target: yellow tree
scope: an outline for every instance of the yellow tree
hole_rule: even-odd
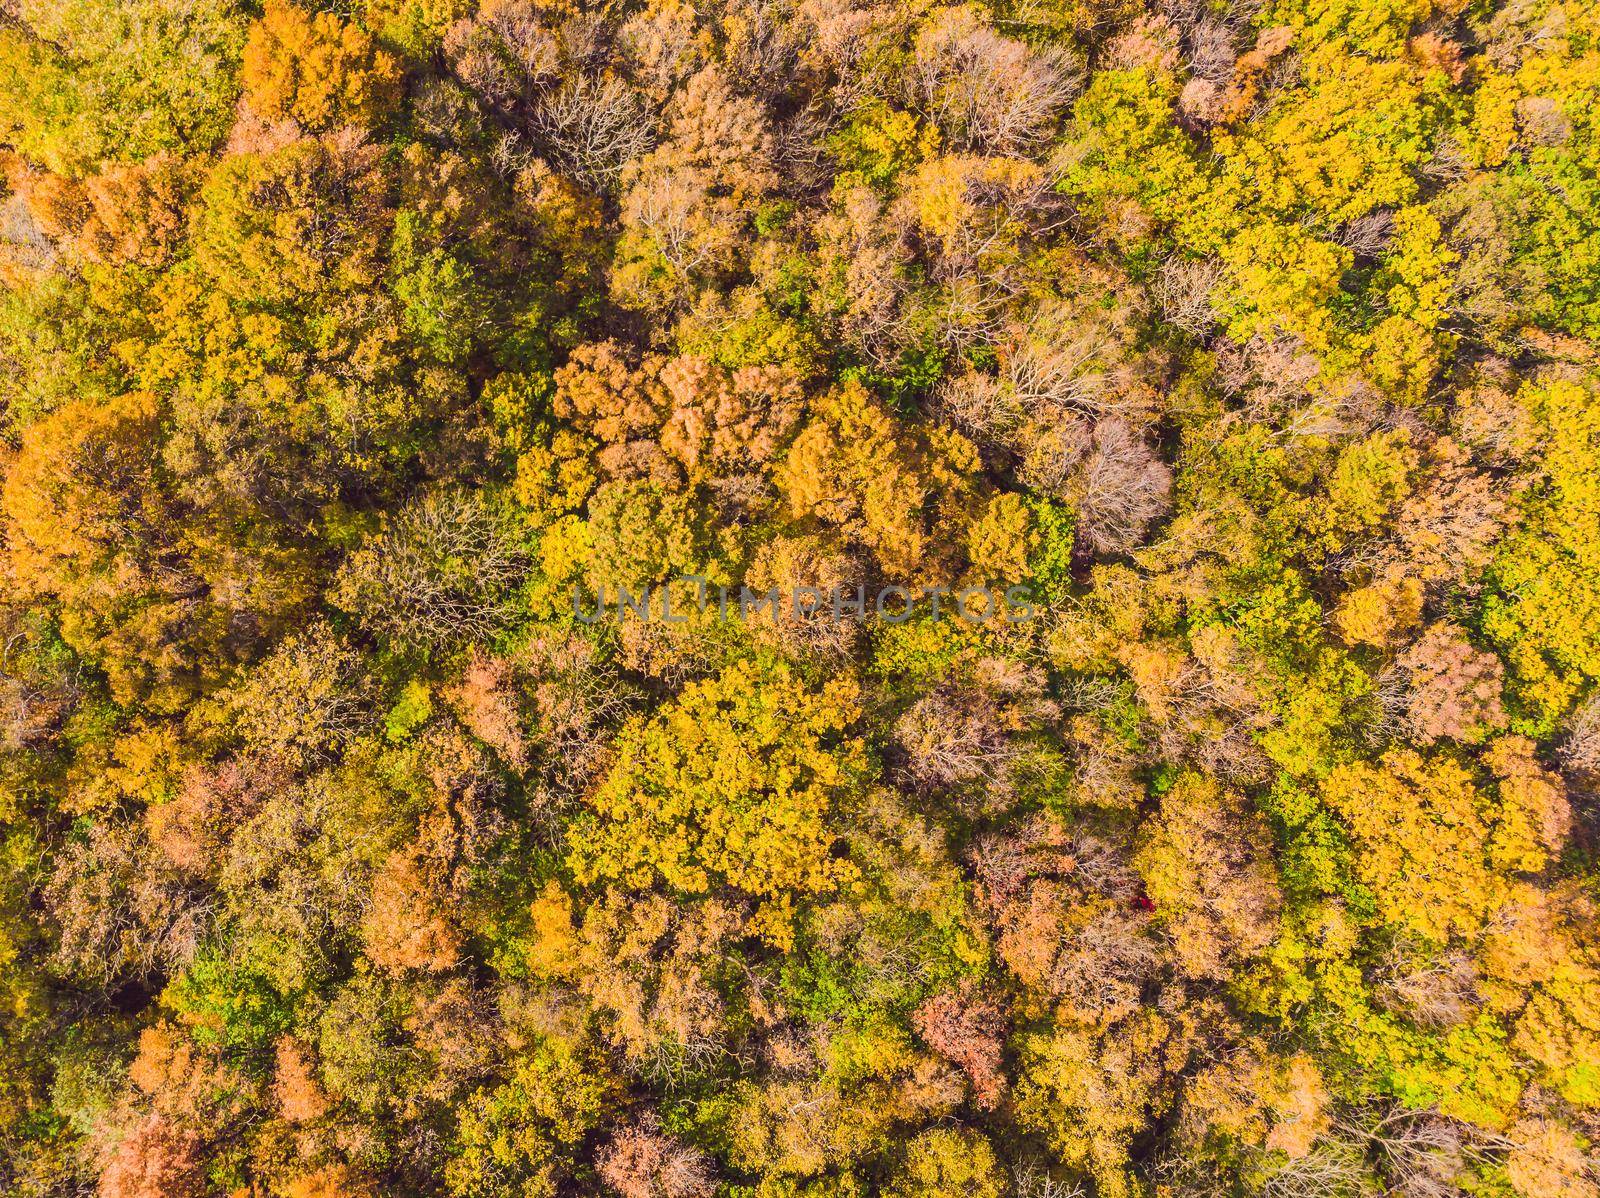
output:
[[[778,940],[787,935],[787,913],[796,899],[825,892],[854,875],[853,866],[833,853],[842,811],[857,792],[865,762],[861,741],[845,734],[858,715],[856,685],[848,680],[835,680],[814,691],[784,666],[739,662],[715,678],[692,684],[654,719],[633,719],[618,738],[616,763],[589,800],[590,815],[572,834],[572,863],[580,882],[614,881],[640,889],[659,882],[682,894],[703,895],[726,888],[756,897],[764,903],[755,923]]]
[[[1426,757],[1412,750],[1391,750],[1376,764],[1361,762],[1337,767],[1322,784],[1323,799],[1344,821],[1356,843],[1355,869],[1358,879],[1373,892],[1379,914],[1385,921],[1435,940],[1475,935],[1508,899],[1511,873],[1538,870],[1559,843],[1560,819],[1553,804],[1564,803],[1512,743],[1498,747],[1490,762],[1506,777],[1494,793],[1480,787],[1466,768],[1447,756]]]
[[[242,78],[247,102],[258,115],[271,120],[294,120],[307,129],[319,131],[348,126],[371,129],[395,110],[400,95],[401,71],[393,56],[377,48],[371,35],[328,12],[313,13],[285,0],[269,0],[261,20],[254,26],[244,52]]]

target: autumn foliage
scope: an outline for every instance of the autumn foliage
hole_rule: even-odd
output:
[[[1600,7],[1582,0],[616,0],[0,0],[0,1195],[61,1198],[1600,1198]]]

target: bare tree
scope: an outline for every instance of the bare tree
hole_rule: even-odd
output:
[[[628,190],[623,207],[624,224],[640,231],[678,281],[690,280],[705,271],[724,270],[731,266],[738,245],[737,214],[711,197],[708,172],[690,167],[668,167],[639,180]]]
[[[792,0],[730,0],[725,6],[724,27],[728,36],[727,57],[741,78],[748,80],[752,91],[759,95],[779,96],[789,89],[798,73],[807,48],[805,31],[794,17]]]
[[[913,84],[923,108],[958,147],[996,155],[1020,155],[1038,147],[1050,136],[1056,120],[1082,85],[1083,65],[1073,54],[1062,48],[1038,49],[999,34],[968,7],[950,9],[923,29],[916,41]]]
[[[1600,773],[1600,694],[1584,702],[1573,714],[1568,723],[1566,737],[1560,749],[1561,759],[1569,769],[1586,774]]]
[[[1012,1170],[1012,1192],[1015,1198],[1084,1198],[1085,1190],[1081,1183],[1065,1181],[1052,1176],[1048,1169],[1036,1160],[1029,1159],[1019,1162]]]
[[[24,195],[14,194],[0,201],[0,257],[29,270],[48,270],[56,263],[57,249],[37,220]]]
[[[509,3],[493,7],[484,19],[459,22],[448,31],[443,48],[453,73],[464,85],[495,106],[505,110],[538,87],[551,85],[559,76],[563,60],[561,40],[531,3]]]
[[[1027,411],[1041,415],[1068,412],[1095,414],[1103,413],[1110,365],[1122,345],[1111,329],[1073,308],[1049,306],[1037,310],[1010,341],[1004,358],[1003,375],[1018,403]]]
[[[1223,83],[1232,75],[1237,57],[1237,33],[1227,25],[1207,15],[1200,15],[1190,23],[1187,38],[1187,63],[1191,76],[1214,83]],[[1203,14],[1208,10],[1196,6]]]
[[[996,340],[1002,335],[1007,312],[1025,285],[1026,248],[1062,225],[1067,209],[1050,173],[1005,159],[943,159],[918,174],[918,181],[895,207],[904,214],[905,228],[921,232],[917,240],[928,265],[929,278],[942,285],[936,295],[933,315],[945,344],[957,347]],[[941,193],[959,188],[960,199],[955,219],[940,222],[936,231],[926,226],[924,208],[918,199],[927,185]]]
[[[1361,1144],[1400,1198],[1456,1198],[1462,1192],[1456,1182],[1473,1163],[1489,1163],[1510,1144],[1504,1137],[1434,1112],[1411,1110],[1397,1106],[1358,1109],[1335,1123],[1336,1130],[1351,1141]]]
[[[1222,275],[1221,264],[1212,259],[1187,259],[1174,256],[1164,263],[1158,275],[1154,289],[1154,296],[1166,321],[1195,336],[1203,336],[1216,324],[1217,316],[1210,300]]]
[[[485,637],[500,628],[513,611],[510,589],[521,576],[525,564],[499,520],[477,496],[454,492],[432,493],[402,509],[381,533],[367,542],[342,568],[335,582],[336,602],[359,615],[377,631],[419,644],[450,643]]]
[[[996,341],[998,368],[993,375],[975,370],[947,378],[935,399],[945,415],[982,442],[1018,453],[1023,459],[1022,473],[1030,485],[1046,491],[1060,491],[1093,445],[1092,417],[1119,415],[1136,422],[1146,417],[1147,401],[1129,334],[1117,316],[1083,302],[1055,302],[1035,308],[1025,320],[1015,322]]]
[[[832,179],[832,160],[826,149],[830,127],[829,115],[823,105],[812,102],[775,128],[773,159],[783,188],[789,195],[807,195],[827,187]]]
[[[1441,1028],[1452,1026],[1470,1018],[1480,1004],[1477,972],[1470,955],[1457,949],[1434,953],[1403,939],[1390,944],[1377,968],[1375,994],[1382,1005],[1403,1014],[1424,1027]]]
[[[1284,1162],[1266,1178],[1261,1189],[1262,1198],[1338,1198],[1343,1195],[1359,1195],[1372,1192],[1372,1182],[1365,1155],[1360,1146],[1347,1140],[1325,1138],[1307,1155]]]
[[[1019,735],[1060,715],[1056,703],[1045,697],[1042,674],[1017,664],[986,657],[975,663],[971,677],[949,682],[918,700],[896,723],[896,737],[905,755],[905,771],[917,786],[925,790],[951,790],[979,784],[988,795],[1003,800],[1012,793],[1012,771],[1025,755]]]
[[[1149,415],[1150,397],[1139,384],[1145,369],[1134,346],[1136,332],[1125,304],[1109,310],[1086,294],[1073,300],[1045,304],[1035,309],[1002,346],[1003,377],[1025,407],[1035,416],[1048,422],[1070,412],[1091,417],[1118,416],[1140,424]]]
[[[925,789],[945,789],[979,781],[1002,785],[1008,767],[1016,760],[1019,751],[1009,740],[993,706],[979,697],[940,690],[916,702],[896,724],[896,737],[906,753],[906,770],[915,783]]]
[[[654,142],[654,122],[638,93],[614,77],[581,76],[542,97],[534,107],[527,124],[536,144],[543,147],[554,164],[594,191],[607,192],[614,189],[625,166],[646,153]]]
[[[1086,460],[1077,483],[1079,528],[1082,536],[1097,553],[1120,553],[1131,549],[1142,540],[1150,524],[1168,510],[1172,480],[1171,471],[1125,422],[1116,419],[1102,421],[1095,429],[1094,448]]]
[[[575,797],[600,773],[608,759],[608,732],[628,708],[615,666],[598,654],[592,644],[578,637],[539,636],[530,641],[515,658],[520,689],[536,722],[536,735],[547,750],[539,795],[558,808]]]
[[[621,1198],[707,1198],[716,1187],[705,1157],[695,1149],[677,1141],[662,1131],[653,1116],[618,1133],[600,1153],[597,1162],[597,1171],[602,1181]]]
[[[47,736],[67,707],[61,696],[45,688],[33,685],[0,669],[0,749],[13,750],[27,748]]]
[[[819,316],[833,325],[837,334],[881,369],[891,367],[917,332],[910,310],[912,252],[906,241],[904,223],[870,187],[853,187],[837,197],[833,208],[819,218],[815,227],[822,276],[834,284],[812,297]]]
[[[43,896],[45,907],[58,928],[54,960],[61,970],[108,988],[125,979],[146,979],[169,972],[191,960],[210,923],[210,908],[152,846],[142,826],[136,823],[97,824],[84,839],[70,842],[58,854]]]
[[[1338,229],[1333,240],[1348,249],[1358,258],[1373,259],[1381,255],[1388,247],[1393,235],[1393,213],[1387,210],[1379,210],[1351,220]]]

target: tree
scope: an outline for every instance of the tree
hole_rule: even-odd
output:
[[[1379,913],[1387,921],[1435,940],[1475,935],[1507,899],[1508,881],[1503,871],[1537,869],[1548,851],[1529,842],[1517,792],[1503,789],[1498,802],[1483,793],[1467,771],[1447,757],[1426,758],[1407,749],[1386,753],[1379,767],[1362,762],[1336,768],[1323,784],[1323,799],[1346,823],[1356,844],[1356,874],[1373,892]]]
[[[925,1000],[913,1013],[913,1023],[919,1035],[935,1052],[960,1067],[967,1076],[977,1103],[985,1109],[994,1109],[1006,1084],[1002,1064],[1002,1051],[1005,1022],[1003,1009],[993,998],[972,992],[970,987],[967,992],[943,991]]]
[[[0,89],[0,139],[54,172],[67,175],[89,173],[104,158],[139,161],[164,151],[207,152],[223,139],[230,123],[247,17],[241,6],[227,0],[176,3],[172,0],[93,0],[72,4],[29,0],[17,5],[0,37],[0,59],[6,64]]]
[[[1184,970],[1196,977],[1225,978],[1232,968],[1267,950],[1276,936],[1282,901],[1275,872],[1270,865],[1270,841],[1260,821],[1247,811],[1240,799],[1208,780],[1188,774],[1163,795],[1159,819],[1146,824],[1135,862],[1157,914],[1173,934],[1175,951]]]
[[[456,1135],[456,1152],[444,1171],[448,1192],[461,1198],[554,1198],[560,1180],[573,1171],[575,1150],[601,1117],[615,1093],[615,1084],[603,1071],[558,1047],[540,1044],[523,1057],[501,1083],[480,1088],[461,1107]]]
[[[362,695],[362,661],[326,624],[318,624],[303,633],[285,638],[271,655],[255,667],[228,695],[235,727],[247,746],[270,760],[281,759],[296,764],[335,756],[368,722]]]
[[[1594,500],[1595,471],[1586,448],[1597,435],[1591,385],[1564,378],[1544,386],[1528,385],[1522,397],[1551,438],[1543,464],[1546,486],[1526,499],[1521,531],[1503,542],[1490,573],[1492,587],[1483,599],[1483,625],[1486,635],[1505,656],[1516,698],[1527,710],[1525,730],[1546,730],[1566,711],[1588,678],[1600,677],[1600,664],[1587,613],[1596,601],[1590,537],[1600,511]]]
[[[11,577],[23,592],[61,604],[63,636],[82,653],[101,662],[122,702],[145,701],[157,709],[183,703],[229,657],[226,619],[191,569],[181,548],[181,511],[164,489],[157,467],[159,406],[153,396],[136,392],[102,403],[84,400],[69,404],[30,426],[20,453],[6,475],[3,493]]]
[[[597,1171],[605,1184],[621,1198],[709,1198],[714,1189],[711,1176],[701,1156],[694,1150],[675,1142],[647,1121],[625,1129],[614,1138],[598,1158]]]
[[[591,501],[589,526],[593,547],[589,577],[595,589],[609,588],[614,601],[622,587],[635,597],[647,592],[649,585],[679,575],[693,574],[704,559],[704,534],[697,525],[690,497],[679,491],[668,490],[652,481],[614,481],[600,486]]]
[[[1274,1054],[1259,1042],[1245,1042],[1212,1065],[1202,1069],[1187,1088],[1180,1120],[1180,1136],[1184,1142],[1197,1147],[1208,1139],[1227,1142],[1227,1150],[1261,1149],[1282,1154],[1291,1161],[1305,1160],[1331,1130],[1333,1122],[1326,1084],[1310,1055],[1298,1053],[1286,1058]]]
[[[196,764],[185,769],[174,794],[144,808],[144,823],[151,842],[172,866],[185,873],[201,877],[211,876],[219,868],[226,845],[235,830],[273,795],[290,784],[283,762],[270,758],[247,756],[225,761],[214,767]]]
[[[362,927],[366,954],[375,964],[393,970],[413,969],[439,973],[457,966],[462,953],[462,936],[439,908],[437,883],[415,849],[394,852],[374,877],[371,901]]]
[[[410,644],[451,643],[488,634],[509,616],[512,588],[524,570],[518,552],[501,520],[478,496],[466,493],[435,492],[422,496],[395,514],[394,519],[347,560],[335,582],[334,598],[346,610],[357,613],[375,630]]]
[[[199,1157],[200,1140],[191,1133],[180,1131],[158,1116],[151,1116],[138,1125],[123,1141],[101,1178],[99,1192],[102,1198],[202,1198],[205,1188]]]
[[[359,1172],[346,1166],[332,1165],[296,1177],[288,1183],[285,1192],[286,1198],[371,1198],[373,1191],[370,1181]]]
[[[187,162],[171,154],[151,156],[145,163],[112,166],[81,181],[55,175],[37,175],[26,180],[28,208],[56,247],[69,249],[78,260],[97,265],[132,264],[151,269],[169,266],[186,239],[186,211],[196,179]]]
[[[1383,563],[1404,561],[1404,568],[1432,586],[1471,583],[1493,559],[1495,543],[1505,526],[1508,515],[1507,497],[1489,474],[1472,467],[1463,447],[1449,438],[1440,438],[1424,450],[1422,476],[1413,492],[1402,503],[1396,515],[1398,543]]]
[[[949,571],[951,535],[967,518],[964,501],[974,487],[977,452],[963,436],[934,426],[923,435],[904,431],[855,383],[827,395],[795,440],[777,475],[793,519],[815,518],[833,526],[873,553],[888,576],[909,579],[921,569],[927,584]]]
[[[886,3],[875,0],[348,0],[0,0],[0,1193],[111,1198],[972,1197],[1595,1198],[1600,994],[1600,580],[1600,8],[1583,0],[1160,0]]]
[[[1528,1119],[1519,1122],[1512,1130],[1513,1146],[1509,1154],[1506,1171],[1513,1187],[1519,1195],[1547,1194],[1554,1198],[1590,1198],[1600,1191],[1592,1177],[1592,1163],[1574,1134],[1550,1120]]]
[[[1130,1172],[1132,1140],[1146,1129],[1151,1115],[1167,1105],[1166,1079],[1185,1065],[1192,1046],[1192,1030],[1147,1008],[1104,1030],[1089,1021],[1058,1024],[1021,1038],[1019,1076],[1015,1090],[1018,1116],[1023,1126],[1042,1135],[1063,1162],[1092,1176],[1101,1192],[1118,1198],[1135,1192]]]
[[[453,706],[467,730],[498,753],[502,760],[515,769],[524,770],[529,764],[528,745],[522,729],[522,720],[512,683],[510,663],[500,658],[485,657],[475,649],[459,682],[448,695]]]
[[[660,361],[654,358],[637,370],[628,363],[623,347],[613,340],[581,346],[574,350],[567,363],[555,372],[556,391],[553,402],[554,414],[581,427],[608,445],[622,444],[656,432],[665,417],[667,399],[655,377]]]
[[[374,128],[391,116],[400,98],[401,70],[392,55],[376,47],[371,36],[359,27],[344,22],[331,12],[310,13],[289,0],[268,0],[261,20],[254,25],[244,51],[241,77],[247,103],[261,116],[271,120],[293,120],[312,132],[344,127]]]
[[[920,1134],[909,1144],[901,1172],[887,1186],[885,1193],[896,1198],[924,1195],[934,1198],[999,1198],[1004,1191],[997,1160],[988,1142],[975,1132],[947,1129],[937,1129]]]
[[[757,924],[781,943],[793,901],[830,890],[854,874],[849,862],[833,854],[838,818],[855,797],[864,763],[860,742],[845,733],[858,716],[855,687],[840,680],[813,691],[786,667],[740,662],[709,680],[688,685],[677,701],[651,720],[631,719],[618,738],[616,764],[587,802],[591,816],[573,832],[572,864],[581,881],[614,880],[638,889],[659,881],[678,893],[705,895],[725,887],[763,900],[765,915]]]
[[[731,372],[697,356],[681,356],[665,364],[660,377],[671,407],[660,436],[664,452],[682,462],[691,478],[726,475],[768,464],[779,454],[799,421],[803,406],[803,392],[793,372],[774,366],[747,366]]]
[[[912,705],[895,724],[896,737],[904,751],[907,771],[914,784],[929,790],[958,790],[976,785],[988,791],[987,805],[999,805],[1014,794],[1017,774],[1025,765],[1028,755],[1023,737],[1058,714],[1057,706],[1045,697],[1042,677],[992,658],[976,661],[969,679],[954,679]]]
[[[1425,744],[1446,737],[1470,742],[1507,723],[1500,701],[1503,672],[1498,657],[1474,649],[1457,626],[1442,622],[1431,626],[1398,660],[1399,668],[1406,672],[1409,686],[1408,719],[1409,729]]]
[[[314,1060],[306,1046],[289,1036],[284,1036],[277,1042],[275,1074],[273,1090],[283,1117],[293,1123],[312,1122],[327,1113],[330,1103],[315,1075]]]
[[[557,884],[549,883],[531,905],[530,935],[522,950],[529,970],[536,976],[567,982],[586,998],[608,1038],[637,1073],[656,1078],[680,1077],[706,1069],[728,1049],[734,1033],[723,991],[729,985],[721,955],[746,931],[746,912],[741,904],[707,901],[679,910],[657,894],[631,898],[614,890],[579,911]]]
[[[996,957],[1021,984],[1103,1024],[1137,1009],[1141,997],[1167,965],[1146,904],[1137,904],[1138,879],[1129,860],[1127,847],[1044,816],[1037,816],[1006,834],[983,837],[972,848],[979,899],[994,929]]]
[[[1512,1022],[1514,1046],[1536,1067],[1537,1075],[1570,1102],[1589,1108],[1600,1102],[1600,1093],[1594,1085],[1600,1050],[1592,996],[1597,977],[1593,940],[1587,928],[1592,914],[1587,900],[1562,888],[1548,894],[1520,885],[1486,937],[1481,954],[1485,975],[1483,989],[1486,1002]]]
[[[617,269],[612,277],[613,290],[623,301],[666,314],[687,305],[701,287],[735,275],[746,236],[747,213],[778,180],[771,166],[772,138],[760,106],[735,92],[724,72],[710,65],[690,78],[673,98],[666,141],[625,170]]]
[[[1349,591],[1342,597],[1333,618],[1346,643],[1384,646],[1419,623],[1422,615],[1423,587],[1415,578],[1384,579]]]
[[[388,181],[380,167],[378,150],[351,135],[298,138],[277,149],[227,156],[214,167],[201,192],[201,209],[195,225],[196,260],[216,286],[236,299],[261,302],[353,291],[372,286],[380,272],[383,243],[391,217]]]

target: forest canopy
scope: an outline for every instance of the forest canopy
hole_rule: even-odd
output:
[[[43,1198],[1600,1198],[1600,7],[1557,0],[0,0],[0,1192]]]

